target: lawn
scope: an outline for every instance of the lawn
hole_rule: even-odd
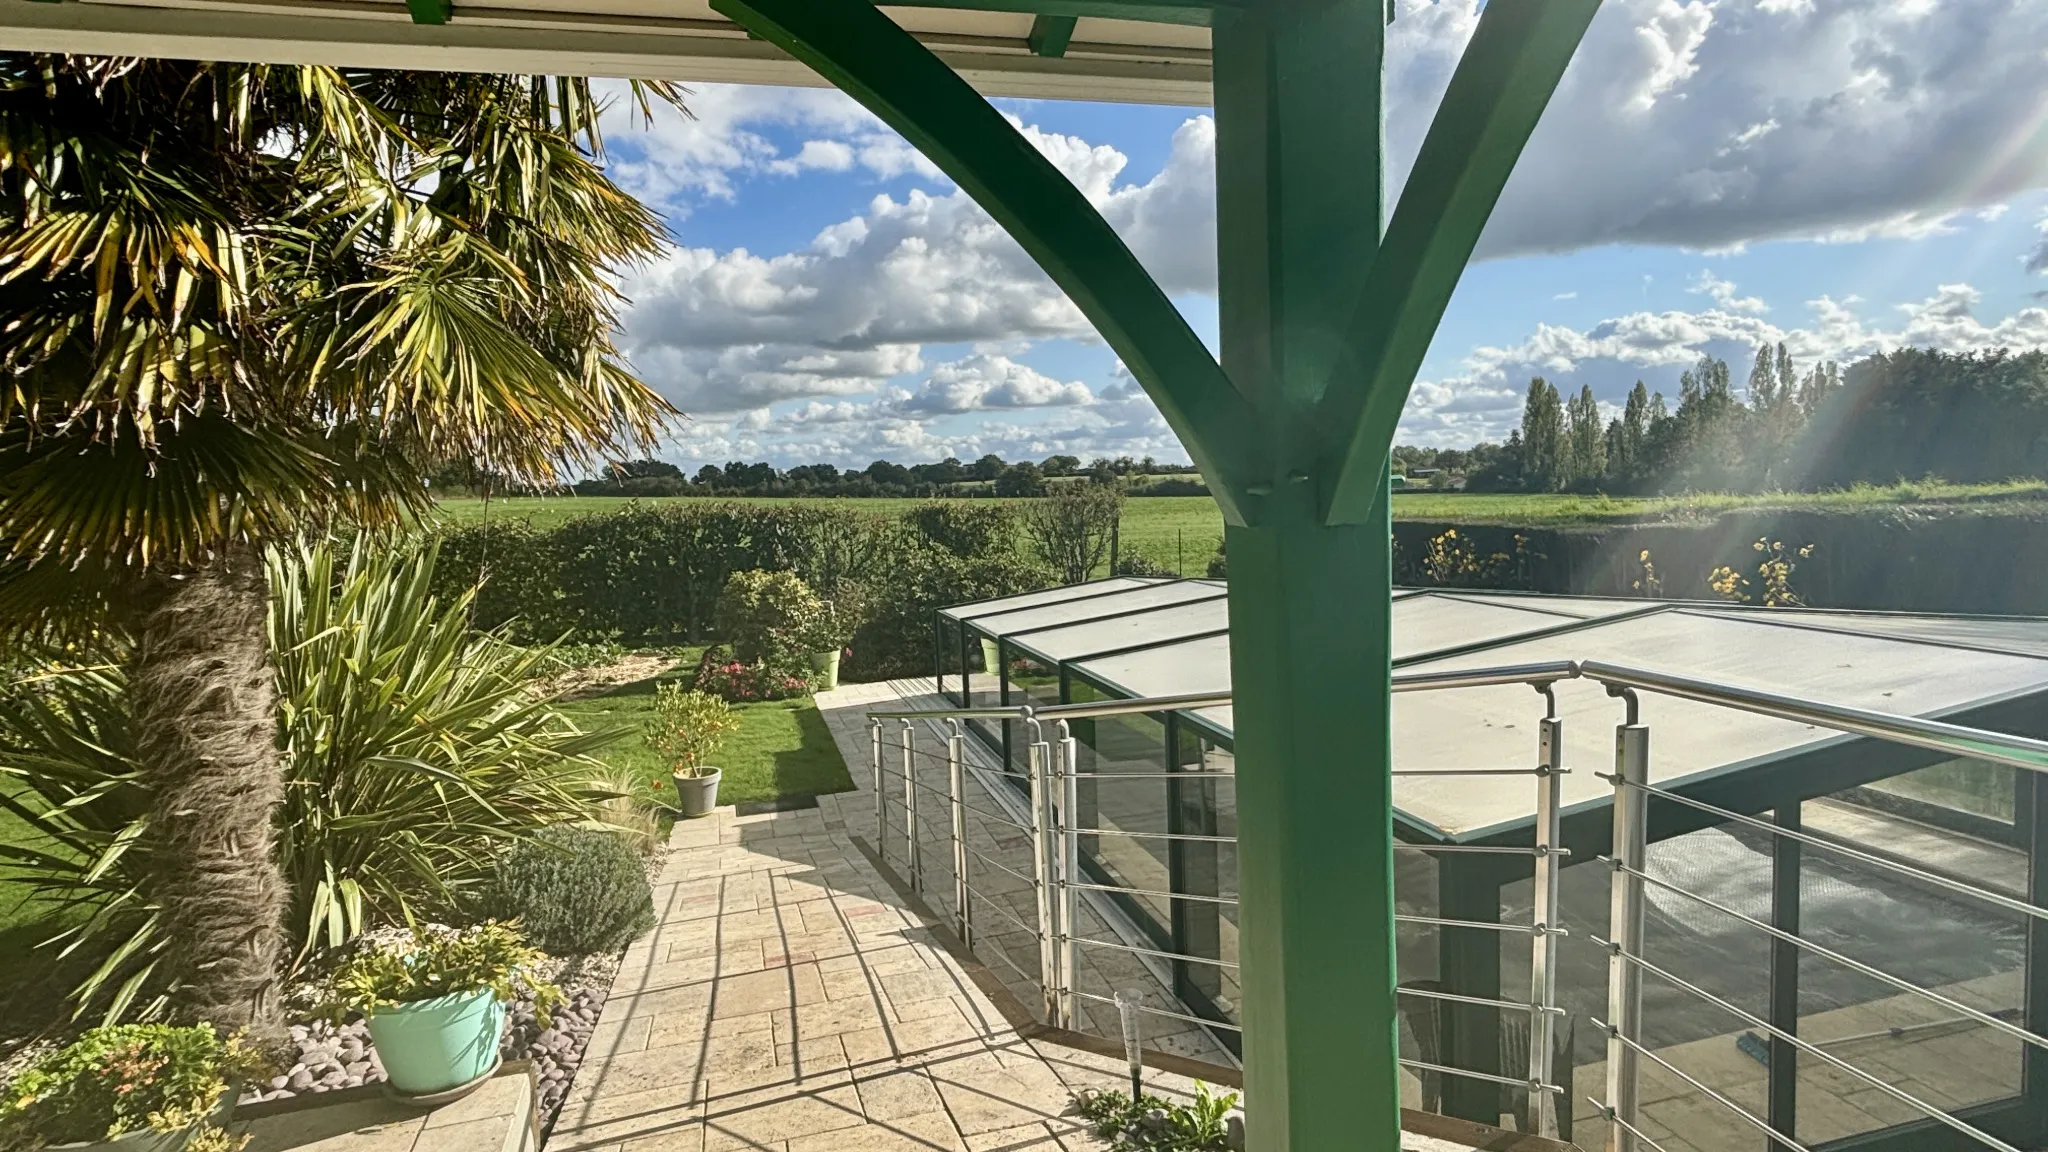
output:
[[[1843,511],[1893,505],[1990,505],[2020,502],[2048,502],[2048,482],[2015,481],[1997,484],[1959,485],[1931,482],[1858,487],[1821,493],[1705,494],[1650,498],[1539,494],[1398,493],[1393,506],[1395,520],[1544,527],[1587,526],[1702,517],[1740,508],[1777,508]],[[1126,504],[1120,545],[1127,551],[1136,550],[1182,575],[1201,576],[1222,537],[1222,517],[1213,500],[1197,497],[1135,497]],[[636,502],[630,497],[560,497],[453,499],[440,502],[439,514],[455,522],[492,517],[527,519],[544,528],[575,516],[608,511]],[[745,503],[811,503],[843,506],[883,515],[899,515],[922,500],[886,498],[755,498],[734,498]],[[702,500],[698,497],[649,498],[645,503]]]
[[[742,722],[712,761],[724,771],[718,802],[729,804],[841,792],[854,788],[846,765],[818,709],[808,696],[787,700],[736,705]],[[650,792],[659,792],[663,803],[673,803],[669,767],[646,744],[639,730],[651,714],[655,687],[664,677],[622,685],[602,694],[560,705],[560,710],[587,728],[626,727],[631,734],[598,755],[616,769],[646,783]]]

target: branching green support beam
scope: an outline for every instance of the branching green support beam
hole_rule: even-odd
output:
[[[1040,14],[1035,19],[1027,41],[1032,52],[1040,57],[1056,58],[1064,56],[1073,35],[1077,22],[1077,17]]]
[[[848,93],[905,137],[994,217],[1072,299],[1147,391],[1206,477],[1229,523],[1247,523],[1246,490],[1265,478],[1258,416],[1171,302],[1100,214],[1061,172],[967,83],[867,0],[712,0],[715,10],[784,49]]]
[[[452,0],[406,0],[407,7],[412,20],[415,24],[446,24],[452,13]]]
[[[1408,393],[1445,310],[1509,176],[1600,4],[1600,0],[1492,0],[1485,8],[1422,145],[1347,329],[1346,347],[1323,398],[1316,423],[1329,437],[1322,467],[1326,523],[1362,523],[1384,494],[1388,448]]]

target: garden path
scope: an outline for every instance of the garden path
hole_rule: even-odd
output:
[[[918,695],[918,681],[855,686],[820,695],[819,703],[852,768],[856,791],[820,798],[817,808],[742,816],[729,809],[676,825],[655,895],[659,924],[631,947],[548,1145],[551,1152],[646,1152],[942,1150],[949,1152],[1046,1152],[1104,1148],[1069,1111],[1074,1090],[1124,1084],[1123,1062],[1032,1038],[1009,993],[980,964],[956,954],[866,854],[876,831],[864,709]],[[1147,1091],[1186,1099],[1195,1085],[1184,1077],[1148,1071]],[[1410,1136],[1403,1145],[1412,1152],[1453,1152],[1450,1144]]]

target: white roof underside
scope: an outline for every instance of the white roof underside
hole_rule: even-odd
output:
[[[712,11],[707,0],[458,0],[446,25],[415,24],[399,0],[0,0],[0,44],[12,50],[427,70],[507,72],[812,86],[825,84],[811,70]],[[1038,57],[1026,43],[1035,17],[1022,13],[894,6],[883,9],[985,95],[1207,106],[1210,96],[1209,28],[1186,25],[1081,17],[1063,57]]]

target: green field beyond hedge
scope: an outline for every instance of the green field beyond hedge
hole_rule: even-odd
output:
[[[2048,502],[2048,481],[2014,481],[2000,484],[1963,485],[1929,482],[1859,487],[1819,493],[1747,494],[1699,494],[1664,497],[1619,497],[1558,494],[1485,494],[1401,492],[1393,508],[1395,520],[1561,528],[1690,519],[1745,508],[1845,511],[1894,505],[1989,505]],[[1220,510],[1208,497],[1135,497],[1124,505],[1122,543],[1185,575],[1201,575],[1223,534]],[[441,500],[438,514],[458,523],[487,517],[529,521],[544,528],[576,516],[609,511],[632,504],[707,503],[722,499],[751,504],[807,504],[844,507],[877,514],[897,515],[925,501],[893,498],[645,498],[560,496],[484,500],[467,498]]]

